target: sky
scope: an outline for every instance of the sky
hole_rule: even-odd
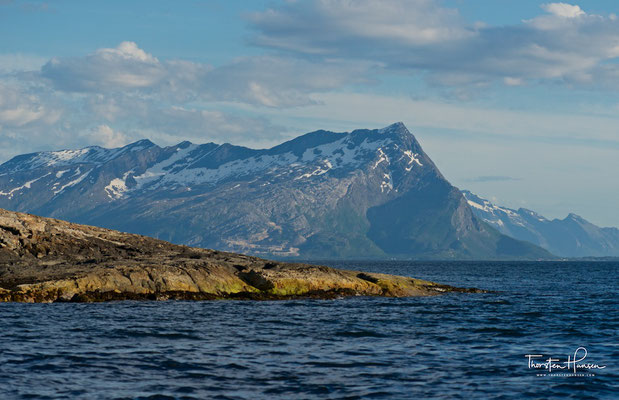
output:
[[[549,218],[563,218],[573,212],[600,226],[619,226],[619,1],[605,0],[570,3],[521,0],[379,0],[123,1],[87,2],[76,0],[34,1],[0,0],[0,163],[22,153],[90,146],[118,147],[146,137],[163,147],[187,140],[197,143],[224,142],[264,149],[315,129],[348,131],[359,128],[378,128],[403,121],[450,182],[506,207],[531,209]]]

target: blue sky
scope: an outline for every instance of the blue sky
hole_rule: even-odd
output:
[[[602,226],[619,226],[619,3],[613,0],[568,3],[535,1],[433,0],[181,1],[116,1],[92,2],[59,0],[50,2],[0,0],[0,162],[24,152],[96,145],[115,147],[146,137],[163,146],[186,140],[197,142],[226,142],[264,148],[315,129],[345,130],[382,127],[403,120],[451,183],[508,206],[530,208],[550,218],[563,218],[572,211]]]

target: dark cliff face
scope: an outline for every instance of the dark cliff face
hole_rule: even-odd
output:
[[[350,258],[386,257],[450,258],[541,258],[551,256],[541,249],[505,237],[475,217],[460,192],[445,179],[414,137],[402,123],[378,130],[358,130],[348,133],[315,131],[267,150],[254,150],[238,146],[209,144],[197,145],[186,142],[163,149],[145,140],[117,150],[91,149],[35,154],[16,158],[0,166],[0,207],[153,236],[178,243],[275,257]]]
[[[468,191],[462,191],[476,216],[494,227],[502,233],[511,237],[533,243],[548,250],[554,254],[564,257],[606,257],[619,256],[619,230],[615,228],[601,228],[574,214],[570,214],[566,218],[550,220],[532,211],[523,208],[516,210],[498,206]]]

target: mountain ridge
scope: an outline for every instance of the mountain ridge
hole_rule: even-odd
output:
[[[227,144],[181,142],[177,146],[160,147],[149,141],[140,141],[119,149],[101,150],[71,150],[43,153],[29,158],[13,159],[0,166],[0,207],[156,237],[176,243],[254,254],[259,256],[341,258],[360,257],[437,258],[546,258],[552,256],[540,248],[505,237],[475,217],[460,192],[447,181],[410,131],[400,122],[381,129],[360,129],[349,132],[314,131],[268,149],[255,149]]]
[[[480,197],[467,190],[462,190],[464,195],[473,211],[478,217],[494,227],[502,233],[508,236],[533,243],[546,249],[556,255],[564,257],[619,257],[619,229],[612,227],[599,227],[591,223],[584,218],[573,213],[568,214],[564,219],[548,219],[534,211],[523,208],[516,210],[495,205],[486,199]]]

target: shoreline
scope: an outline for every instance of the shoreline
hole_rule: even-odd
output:
[[[29,302],[133,300],[158,300],[175,299],[198,300],[228,299],[276,300],[306,298],[335,298],[345,296],[378,296],[389,297],[428,296],[452,292],[481,293],[481,289],[465,289],[407,277],[377,273],[343,270],[317,265],[271,261],[245,255],[176,245],[152,238],[0,209],[0,302],[14,301]]]

